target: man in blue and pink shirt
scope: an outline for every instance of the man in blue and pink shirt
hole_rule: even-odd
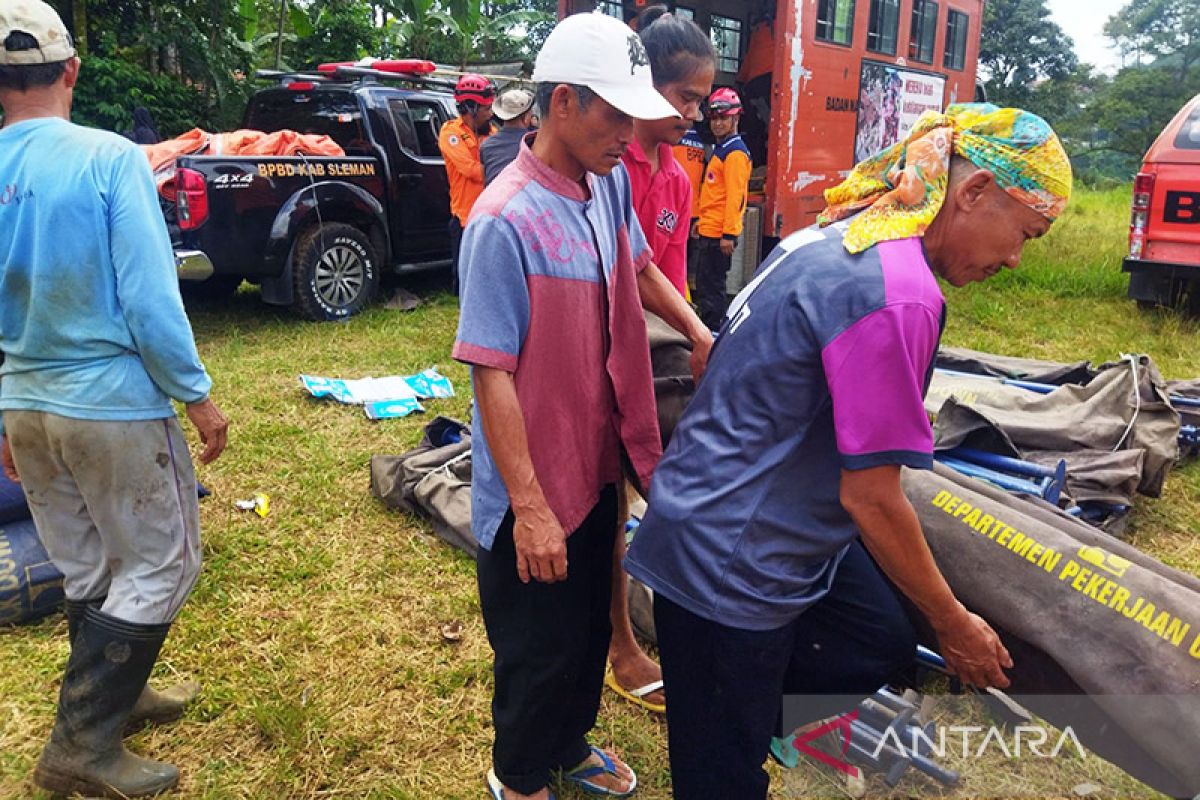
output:
[[[646,52],[635,33],[611,17],[581,13],[560,22],[537,57],[534,75],[542,129],[525,140],[515,161],[484,192],[474,206],[462,243],[462,311],[453,356],[471,366],[475,396],[473,441],[472,526],[480,545],[477,568],[482,613],[495,656],[493,710],[495,737],[488,786],[493,799],[548,798],[547,783],[555,770],[588,791],[624,797],[637,786],[633,771],[612,753],[589,745],[586,737],[596,721],[611,633],[609,615],[617,507],[616,488],[625,462],[631,475],[645,486],[661,454],[643,305],[694,341],[693,369],[702,370],[712,337],[655,265],[633,209],[628,175],[617,165],[633,137],[633,119],[675,116],[675,110],[653,87]]]
[[[1070,195],[1070,168],[1064,150],[1043,120],[1016,110],[973,105],[921,120],[910,139],[858,166],[844,185],[827,193],[833,226],[802,230],[784,239],[730,307],[705,373],[656,471],[648,508],[625,562],[627,571],[655,591],[655,619],[667,697],[668,734],[674,796],[678,800],[766,798],[769,778],[762,768],[786,695],[800,695],[809,721],[846,710],[846,695],[867,696],[912,664],[917,637],[892,585],[907,597],[932,628],[949,667],[968,685],[1004,687],[1011,659],[994,631],[955,598],[934,563],[912,507],[900,489],[900,468],[930,469],[934,438],[922,403],[946,315],[937,275],[957,287],[1018,265],[1024,242],[1045,233]]]

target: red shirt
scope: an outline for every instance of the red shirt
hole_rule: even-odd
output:
[[[671,146],[663,143],[658,146],[659,170],[651,176],[651,165],[638,141],[634,139],[623,156],[623,162],[629,174],[635,212],[653,255],[653,261],[680,293],[686,297],[687,266],[686,250],[691,216],[692,190],[690,179],[675,158]]]

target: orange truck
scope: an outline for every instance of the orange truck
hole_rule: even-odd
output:
[[[758,265],[760,253],[776,239],[813,223],[824,205],[823,191],[839,182],[857,161],[902,138],[923,111],[974,99],[984,0],[686,0],[666,3],[676,15],[692,18],[710,34],[718,53],[717,85],[736,87],[746,108],[740,129],[755,164],[742,258],[736,256],[729,289],[736,290],[734,275],[741,260],[743,277]],[[596,10],[630,21],[650,0],[559,0],[559,16]]]
[[[1200,315],[1200,94],[1185,105],[1160,134],[1145,155],[1141,169],[1135,177],[1129,234],[1129,252],[1122,269],[1130,274],[1128,293],[1142,307],[1175,306],[1186,300],[1190,313]]]

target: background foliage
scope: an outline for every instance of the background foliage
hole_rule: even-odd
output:
[[[85,52],[85,73],[75,110],[78,121],[120,131],[129,130],[134,105],[148,106],[166,137],[190,128],[229,129],[238,125],[257,68],[305,68],[324,61],[354,60],[365,56],[426,58],[456,66],[483,61],[531,61],[553,24],[557,0],[174,0],[54,0]],[[1076,59],[1072,41],[1050,17],[1045,0],[987,0],[980,54],[980,78],[993,102],[1026,107],[1045,116],[1064,138],[1080,176],[1088,180],[1127,180],[1162,127],[1187,100],[1200,91],[1200,11],[1195,0],[1131,0],[1105,25],[1105,34],[1122,58],[1123,68],[1109,76]]]
[[[1050,19],[1045,0],[987,0],[980,57],[980,77],[993,103],[1023,106],[1044,116],[1063,137],[1078,175],[1092,181],[1107,179],[1127,180],[1137,169],[1142,157],[1164,126],[1192,96],[1200,92],[1200,8],[1195,0],[1131,0],[1105,23],[1105,35],[1122,57],[1122,67],[1113,75],[1098,74],[1092,65],[1079,63],[1073,52],[1073,41]]]
[[[51,0],[74,34],[86,64],[73,114],[77,122],[124,132],[132,127],[132,108],[142,104],[152,112],[164,137],[196,127],[222,131],[238,126],[253,83],[255,69],[311,67],[320,62],[355,60],[364,57],[418,57],[458,66],[477,61],[531,61],[553,24],[556,0],[392,0],[383,3],[350,0]]]

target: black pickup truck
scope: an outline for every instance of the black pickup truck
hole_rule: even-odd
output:
[[[342,320],[363,308],[377,291],[383,269],[399,273],[449,265],[449,185],[438,146],[438,131],[443,123],[457,114],[449,92],[385,84],[371,75],[372,70],[341,70],[338,75],[280,75],[277,85],[255,93],[247,107],[243,128],[271,132],[284,129],[329,136],[345,150],[346,157],[239,157],[215,155],[178,158],[175,203],[164,207],[185,288],[212,296],[232,292],[244,279],[261,285],[263,301],[291,307],[302,316],[316,320]]]

